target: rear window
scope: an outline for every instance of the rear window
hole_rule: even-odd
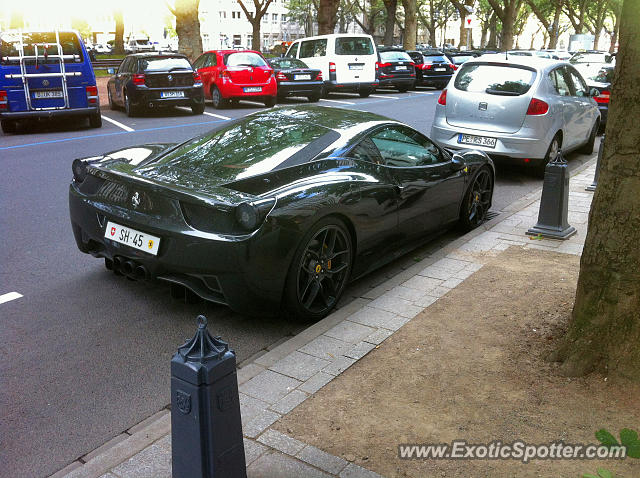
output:
[[[141,173],[149,177],[161,179],[175,179],[176,175],[183,175],[186,180],[191,174],[200,177],[206,176],[240,179],[274,169],[295,155],[301,156],[300,161],[312,159],[315,149],[313,145],[318,141],[325,142],[322,138],[326,136],[331,142],[336,141],[335,132],[315,124],[286,119],[280,116],[247,119],[193,139],[174,151],[140,169]],[[310,151],[309,155],[305,157],[305,151]]]
[[[237,53],[232,53],[225,55],[224,60],[225,65],[230,66],[244,66],[261,67],[268,66],[265,60],[259,55],[255,53],[249,52],[239,52]]]
[[[518,67],[503,65],[479,64],[467,64],[462,66],[455,80],[454,85],[456,89],[471,92],[482,92],[490,94],[510,96],[518,96],[527,93],[534,81],[536,74],[533,70]]]
[[[148,45],[149,43],[149,41],[147,40],[136,40],[136,43],[139,45]]]
[[[187,59],[182,57],[157,57],[153,58],[140,58],[140,69],[143,71],[168,71],[184,69],[190,70],[192,69],[191,65]]]
[[[56,45],[50,45],[56,43],[56,37],[55,32],[31,32],[29,33],[23,33],[22,38],[24,49],[24,55],[29,56],[36,55],[36,43],[37,45],[37,55],[42,58],[38,60],[38,64],[49,64],[58,63],[57,59],[44,59],[45,51],[47,55],[60,54]],[[65,63],[84,62],[82,50],[77,35],[71,32],[59,32],[60,45],[62,48],[62,54],[67,55],[77,55],[79,59],[64,59]],[[7,56],[18,56],[20,45],[20,34],[13,32],[0,33],[0,58]],[[5,61],[0,59],[0,64],[18,64],[18,61]],[[27,60],[26,64],[35,64],[35,60]],[[41,44],[48,43],[46,48]]]
[[[612,61],[612,57],[610,54],[600,53],[578,53],[570,58],[569,62],[573,64],[580,63],[608,63]]]
[[[441,54],[427,54],[425,55],[424,56],[424,61],[427,62],[444,62],[448,63],[449,61],[447,57]]]
[[[270,64],[274,67],[283,69],[294,68],[309,68],[303,61],[293,58],[279,58],[277,59],[270,60]]]
[[[338,55],[374,55],[374,48],[370,38],[366,37],[338,37],[335,41],[335,53]]]
[[[461,56],[453,56],[452,58],[452,62],[456,65],[460,65],[474,58],[475,57],[471,55],[465,56],[459,55]]]
[[[412,58],[405,52],[397,51],[388,51],[384,52],[380,52],[380,56],[382,60],[387,61],[404,61],[413,62]]]

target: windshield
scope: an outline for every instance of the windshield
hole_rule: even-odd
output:
[[[149,43],[149,41],[147,40],[136,40],[136,43],[139,45],[148,45]]]
[[[37,45],[37,55],[43,57],[37,61],[41,64],[46,63],[48,64],[58,63],[58,59],[50,59],[44,60],[44,55],[53,55],[60,54],[56,44],[56,37],[55,32],[33,32],[31,33],[23,33],[22,40],[24,47],[24,56],[31,56],[36,54],[36,43]],[[0,64],[18,64],[18,61],[6,61],[1,59],[7,56],[18,56],[20,47],[20,34],[16,32],[6,32],[0,34]],[[65,59],[64,63],[83,62],[83,57],[82,50],[77,35],[71,32],[59,32],[60,45],[62,48],[62,54],[67,55],[78,55],[77,59]],[[27,60],[26,64],[35,64],[35,60]]]
[[[413,61],[409,55],[405,52],[399,51],[384,51],[379,53],[382,60],[387,61],[404,61],[411,62]]]
[[[249,52],[240,52],[236,53],[232,53],[225,55],[224,61],[225,65],[230,66],[242,66],[263,67],[268,65],[263,58],[259,55],[255,53]]]
[[[612,58],[611,54],[599,53],[578,53],[571,57],[569,61],[574,64],[579,63],[607,63],[611,62]]]
[[[141,70],[146,71],[169,71],[183,69],[190,70],[192,69],[191,65],[187,59],[183,57],[155,57],[151,58],[142,58],[140,61]]]
[[[370,55],[374,54],[374,48],[371,39],[368,37],[338,37],[335,41],[335,51],[337,55]]]
[[[270,64],[274,67],[282,69],[297,68],[309,68],[303,61],[293,58],[279,58],[277,59],[270,60]]]
[[[483,92],[491,94],[513,96],[518,96],[526,93],[530,88],[534,80],[536,75],[535,71],[518,67],[504,65],[476,64],[467,64],[463,65],[455,80],[454,85],[458,90],[473,92]]]
[[[248,119],[193,139],[181,147],[158,160],[142,167],[139,171],[147,177],[184,183],[196,183],[202,178],[241,179],[272,170],[312,143],[329,134],[333,137],[335,133],[329,129],[313,124],[287,119],[278,114]]]
[[[471,55],[465,56],[459,55],[461,56],[454,56],[452,57],[452,61],[455,65],[459,65],[464,63],[474,58],[475,57]]]

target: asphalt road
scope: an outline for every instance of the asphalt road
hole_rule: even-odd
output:
[[[17,291],[22,297],[0,304],[0,466],[2,476],[41,477],[55,472],[169,404],[169,360],[175,350],[195,329],[194,317],[204,312],[213,331],[229,341],[242,361],[305,327],[285,320],[243,317],[224,307],[205,303],[188,305],[171,299],[165,287],[129,281],[106,271],[102,262],[77,250],[68,221],[67,194],[72,159],[147,142],[180,142],[233,118],[241,117],[263,107],[245,102],[235,109],[215,110],[208,105],[204,116],[194,116],[186,109],[129,119],[120,111],[103,110],[103,128],[91,129],[79,122],[31,125],[14,135],[0,135],[0,296]],[[333,95],[320,105],[367,110],[404,121],[428,135],[439,92],[428,89],[402,94],[389,90],[362,100],[358,95]],[[541,185],[540,181],[518,168],[499,166],[493,210],[499,210]],[[345,300],[379,280],[387,272],[382,271],[349,287]],[[423,253],[456,237],[453,232],[424,247]],[[570,155],[571,168],[583,163],[585,156]]]

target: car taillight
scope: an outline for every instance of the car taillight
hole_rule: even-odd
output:
[[[380,63],[378,64],[380,68],[390,67],[391,65],[391,63],[386,63],[387,62],[383,63]]]
[[[88,101],[89,104],[97,104],[98,102],[98,91],[97,86],[87,86],[86,89],[86,94]]]
[[[332,62],[330,62],[329,65],[329,72],[332,73],[336,73],[336,64]]]
[[[222,70],[220,73],[220,77],[222,78],[226,78],[230,79],[230,72],[227,70]]]
[[[281,72],[278,72],[276,75],[277,82],[278,81],[287,81],[288,79],[286,75]]]
[[[323,79],[322,74],[323,73],[319,72],[316,78],[316,81],[322,81]]]
[[[202,80],[200,74],[196,71],[194,71],[193,74],[193,78],[194,84],[198,84],[202,82]]]
[[[428,70],[432,69],[433,65],[431,64],[424,64],[420,67],[423,69]]]
[[[549,109],[549,105],[545,102],[536,98],[532,98],[531,100],[526,115],[543,115],[547,113]]]
[[[451,66],[451,67],[454,71],[458,69],[458,66],[454,64],[449,65]]]
[[[132,80],[135,86],[136,85],[144,85],[145,83],[145,75],[143,74],[134,74]]]
[[[446,105],[447,89],[443,89],[438,99],[438,104],[447,106]]]
[[[8,108],[8,104],[7,91],[3,90],[0,90],[0,110],[7,110]]]
[[[599,93],[599,95],[594,97],[594,99],[597,103],[602,104],[608,104],[610,100],[610,91],[605,90]],[[1,91],[0,93],[0,100],[1,98]]]

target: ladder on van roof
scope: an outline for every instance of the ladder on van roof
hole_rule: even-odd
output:
[[[22,29],[18,32],[19,36],[19,40],[18,56],[10,56],[2,57],[2,61],[18,61],[20,66],[20,74],[6,74],[5,77],[13,79],[18,77],[22,80],[26,103],[28,110],[34,111],[67,109],[70,107],[67,83],[67,76],[81,76],[82,72],[66,72],[64,60],[76,60],[80,59],[80,55],[65,55],[60,42],[59,30],[55,29],[56,43],[50,43],[44,42],[31,44],[34,49],[34,55],[24,55],[24,41]],[[43,107],[34,107],[31,100],[31,94],[28,82],[29,78],[45,78],[48,77],[60,77],[62,82],[62,93],[65,106]],[[49,60],[48,59],[58,60],[60,72],[54,73],[27,73],[26,61],[30,61],[35,60],[37,66],[39,59]],[[47,53],[47,49],[51,47],[56,47],[58,54],[52,55]],[[43,54],[39,56],[38,51],[39,46],[44,49]]]

